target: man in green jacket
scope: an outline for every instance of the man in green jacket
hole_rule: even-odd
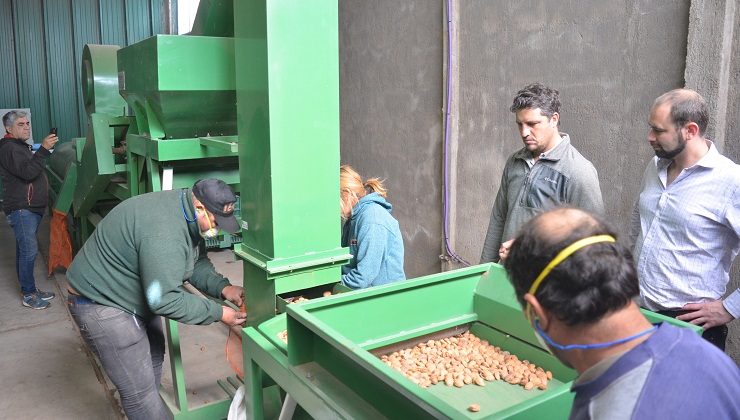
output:
[[[229,281],[216,271],[207,256],[203,239],[213,238],[220,228],[230,233],[236,233],[240,228],[233,214],[236,197],[227,184],[217,178],[197,181],[193,188],[149,193],[127,199],[112,210],[97,226],[94,232],[74,259],[66,274],[70,287],[68,301],[72,315],[88,345],[98,356],[104,369],[119,391],[123,408],[129,419],[153,419],[168,418],[169,414],[158,394],[165,351],[162,316],[187,324],[206,325],[220,320],[229,325],[239,325],[245,322],[246,314],[186,292],[182,286],[185,280],[208,295],[225,298],[240,307],[243,301],[243,287],[229,285]]]

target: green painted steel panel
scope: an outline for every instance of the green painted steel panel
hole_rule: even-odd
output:
[[[128,45],[127,39],[126,20],[125,0],[105,0],[99,3],[100,36],[102,45],[116,45],[121,46]]]
[[[76,135],[80,128],[77,123],[80,119],[79,110],[77,103],[77,83],[71,83],[77,79],[75,69],[78,65],[74,58],[73,32],[70,25],[52,24],[45,26],[44,30],[47,62],[49,67],[47,72],[49,92],[49,113],[48,117],[50,126],[57,127],[59,138],[67,141]],[[72,20],[72,12],[67,1],[45,1],[44,6],[44,22],[51,22],[55,21],[68,22]],[[38,143],[47,131],[36,134],[35,139]]]
[[[90,114],[90,125],[78,170],[78,181],[76,185],[73,204],[75,213],[80,214],[87,214],[95,203],[100,199],[101,193],[105,191],[110,179],[116,172],[114,156],[110,151],[114,144],[114,130],[111,126],[112,121],[109,116],[102,114]]]
[[[84,46],[80,81],[83,98],[85,114],[102,113],[114,116],[125,115],[126,104],[119,92],[118,81],[117,52],[120,49],[116,46],[104,45],[88,45]]]
[[[245,367],[254,369],[253,361],[298,401],[315,418],[333,417],[342,418],[567,418],[572,401],[569,384],[575,377],[575,372],[567,368],[547,352],[503,331],[501,327],[512,320],[481,313],[476,298],[480,291],[488,292],[496,288],[502,289],[503,301],[499,302],[492,295],[489,304],[508,306],[513,289],[500,266],[481,265],[338,295],[286,307],[286,314],[259,325],[260,336],[246,328]],[[485,387],[474,386],[459,388],[439,384],[424,390],[382,362],[377,355],[392,351],[396,346],[405,347],[430,339],[462,333],[469,328],[477,336],[553,372],[553,378],[546,391],[531,391],[499,381],[486,383]],[[255,371],[248,369],[250,380],[246,381],[251,395],[255,395]],[[276,333],[288,329],[288,345],[277,339]],[[481,413],[469,413],[466,408],[474,402],[480,403]],[[358,328],[358,314],[373,321]],[[249,418],[261,418],[257,410],[253,410]],[[435,306],[429,302],[446,302]],[[520,307],[516,316],[522,318]],[[484,287],[488,281],[492,287]]]
[[[79,119],[77,131],[84,136],[87,128],[87,114],[82,96],[81,69],[84,47],[87,44],[101,44],[101,21],[99,18],[100,9],[98,0],[77,0],[72,3],[73,11],[73,17],[74,57],[75,84],[76,88],[75,92],[79,97],[76,104],[78,111]]]
[[[147,38],[152,35],[151,16],[151,9],[149,0],[125,0],[125,7],[127,27],[126,36],[127,34],[127,43],[132,44]]]
[[[142,156],[146,156],[158,161],[173,161],[193,159],[236,157],[237,153],[219,148],[205,147],[201,145],[199,139],[194,138],[188,139],[151,139],[145,136],[128,134],[127,139],[127,147],[131,152]]]
[[[201,0],[198,7],[198,11],[191,30],[190,35],[198,35],[227,37],[234,37],[233,0]]]
[[[12,21],[12,0],[0,0],[0,56],[2,60],[3,71],[0,71],[0,107],[9,107],[18,106],[17,74],[15,54],[13,19]]]
[[[166,16],[169,0],[0,0],[0,53],[3,58],[3,70],[0,74],[0,108],[31,108],[34,139],[39,142],[53,125],[57,127],[62,141],[85,135],[87,128],[87,116],[84,110],[80,77],[82,53],[85,44],[109,44],[123,46],[167,30]]]
[[[340,249],[339,182],[339,92],[338,9],[336,0],[307,2],[254,0],[234,2],[235,26],[240,166],[243,205],[241,213],[250,226],[244,233],[243,248],[269,260]]]
[[[153,138],[187,138],[214,135],[220,136],[236,134],[235,83],[232,38],[200,37],[169,35],[157,35],[118,51],[118,69],[121,94],[136,114],[139,131]]]
[[[31,109],[34,141],[40,141],[50,129],[49,102],[49,94],[46,72],[46,58],[44,42],[43,8],[41,0],[30,0],[28,1],[14,1],[13,6],[13,14],[16,44],[17,73],[20,77],[18,85],[19,103],[15,106]]]

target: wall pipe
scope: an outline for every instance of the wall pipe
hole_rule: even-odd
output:
[[[443,197],[444,219],[444,241],[446,256],[451,259],[466,266],[471,264],[456,253],[450,241],[450,231],[449,192],[450,188],[449,181],[449,159],[450,117],[450,113],[452,90],[452,52],[453,48],[452,39],[452,19],[451,0],[446,0],[447,18],[447,64],[446,87],[445,123],[444,132],[443,157]]]

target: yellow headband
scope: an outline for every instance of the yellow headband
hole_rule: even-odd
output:
[[[558,253],[545,267],[532,284],[528,292],[530,294],[534,296],[540,285],[550,272],[563,261],[580,249],[592,244],[603,242],[616,242],[616,239],[610,235],[598,235],[581,239],[568,246]],[[530,318],[531,305],[527,303],[526,315],[529,320]]]

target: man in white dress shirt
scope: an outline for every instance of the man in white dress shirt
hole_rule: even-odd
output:
[[[740,316],[740,288],[725,297],[731,265],[740,248],[740,167],[719,153],[713,142],[704,137],[708,121],[708,109],[705,101],[697,92],[687,89],[677,89],[666,93],[656,99],[650,111],[648,140],[656,155],[648,165],[644,175],[642,189],[632,217],[632,238],[635,244],[635,254],[639,280],[641,304],[645,307],[701,326],[705,329],[703,337],[724,350],[727,333],[727,323]]]

